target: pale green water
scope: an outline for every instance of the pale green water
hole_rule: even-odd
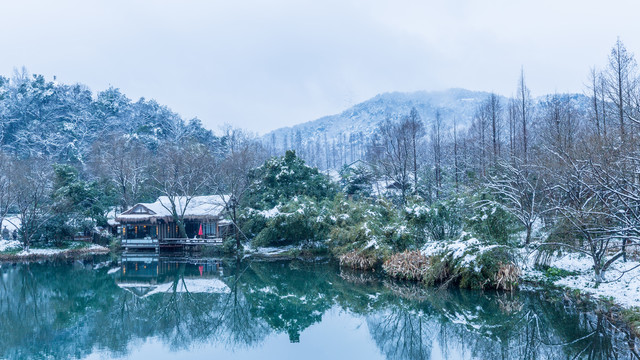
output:
[[[93,260],[18,265],[2,264],[0,272],[0,357],[12,359],[55,358],[107,359],[112,358],[152,359],[230,359],[458,359],[462,358],[499,359],[636,358],[637,343],[611,325],[603,315],[551,300],[541,292],[521,291],[512,296],[493,292],[424,289],[415,285],[394,283],[371,274],[344,272],[330,262],[203,260],[146,257],[120,262],[97,258]]]

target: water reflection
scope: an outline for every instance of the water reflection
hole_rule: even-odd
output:
[[[135,353],[136,345],[151,339],[172,350],[187,354],[199,347],[247,353],[259,358],[263,348],[277,346],[293,350],[327,340],[302,336],[313,327],[318,335],[328,325],[327,317],[338,317],[339,323],[360,322],[362,326],[347,331],[345,336],[358,331],[367,333],[368,340],[353,336],[349,343],[354,352],[375,350],[381,357],[390,359],[489,358],[494,359],[637,358],[637,341],[614,327],[603,314],[559,301],[549,301],[545,294],[524,291],[514,295],[454,290],[439,291],[387,281],[371,274],[341,272],[333,263],[290,261],[242,261],[235,259],[199,259],[132,254],[118,261],[99,258],[81,261],[17,265],[3,264],[0,271],[0,358],[83,358],[96,353],[103,357],[126,357]],[[308,358],[323,358],[323,353],[309,352]],[[282,334],[290,345],[276,342]]]

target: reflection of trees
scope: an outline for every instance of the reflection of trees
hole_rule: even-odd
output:
[[[368,324],[372,337],[378,346],[388,359],[429,359],[431,355],[433,329],[436,322],[429,318],[425,313],[409,311],[401,307],[394,307],[387,311],[380,313],[373,317],[369,317]]]
[[[454,290],[435,292],[426,290],[420,295],[399,289],[392,287],[395,294],[410,294],[424,300],[408,302],[401,298],[387,308],[369,314],[368,323],[372,337],[383,353],[389,358],[430,358],[432,345],[436,341],[443,358],[526,359],[556,359],[579,358],[600,359],[617,358],[630,352],[628,336],[611,325],[601,313],[583,312],[559,303],[550,303],[537,294],[523,292],[513,295]]]
[[[225,311],[221,313],[221,318],[227,330],[225,338],[228,346],[235,349],[249,347],[259,343],[268,335],[271,330],[264,320],[252,316],[251,309],[251,305],[247,299],[244,292],[240,290],[243,277],[248,265],[241,263],[240,259],[236,259],[233,264],[233,274],[228,281],[231,291],[226,297],[224,303]]]
[[[134,304],[135,316],[149,316],[154,325],[151,334],[159,335],[173,349],[189,348],[193,343],[219,343],[227,345],[233,348],[248,347],[262,340],[269,332],[269,328],[262,320],[251,317],[248,304],[243,294],[238,289],[239,278],[235,275],[225,279],[229,284],[230,292],[218,294],[190,292],[185,273],[186,264],[180,264],[175,270],[175,274],[168,292],[156,294],[143,299],[135,297],[127,299]],[[185,289],[179,293],[178,288]]]
[[[232,287],[230,294],[191,293],[185,280],[184,266],[178,267],[173,277],[169,291],[141,298],[116,286],[106,270],[93,271],[89,265],[87,269],[76,266],[53,266],[49,264],[35,264],[1,269],[0,288],[0,358],[20,358],[27,354],[57,358],[73,356],[82,357],[96,349],[108,350],[115,355],[124,356],[131,341],[137,338],[159,337],[173,349],[186,348],[197,342],[228,344],[233,347],[250,346],[262,340],[269,333],[269,327],[262,321],[251,317],[245,297],[237,291],[238,287]],[[181,282],[185,291],[176,291]]]
[[[275,331],[280,331],[288,333],[291,343],[300,341],[300,333],[311,325],[321,321],[322,314],[332,306],[331,291],[331,284],[327,279],[329,275],[326,265],[321,265],[316,263],[292,262],[282,262],[278,264],[269,262],[253,262],[248,265],[242,281],[243,292],[251,305],[251,313],[256,317],[262,319]]]
[[[189,348],[198,343],[216,344],[231,349],[257,347],[273,332],[287,333],[291,341],[305,341],[303,333],[310,326],[321,321],[325,312],[333,306],[345,311],[351,316],[364,317],[372,338],[379,349],[390,359],[429,359],[435,350],[444,358],[543,359],[587,358],[593,359],[618,358],[629,353],[628,336],[613,327],[603,314],[582,309],[559,302],[550,302],[538,293],[521,292],[512,295],[451,289],[438,292],[415,285],[383,281],[371,274],[341,272],[333,264],[291,261],[265,262],[232,260],[226,261],[221,279],[229,288],[229,293],[205,293],[189,290],[189,280],[200,275],[194,265],[182,264],[172,269],[162,283],[171,282],[168,291],[138,296],[117,286],[105,270],[93,270],[91,260],[86,263],[36,264],[0,267],[0,358],[49,357],[55,358],[82,357],[98,349],[120,356],[126,356],[132,340],[156,337],[173,349]]]

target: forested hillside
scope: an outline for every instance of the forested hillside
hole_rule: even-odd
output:
[[[310,164],[321,169],[339,169],[344,165],[352,163],[357,160],[367,160],[368,145],[379,133],[378,125],[386,120],[397,121],[409,116],[413,110],[426,129],[430,129],[437,117],[441,128],[442,136],[447,142],[454,138],[454,124],[461,139],[471,137],[472,127],[487,126],[477,122],[486,122],[486,102],[489,97],[493,96],[499,105],[498,114],[497,135],[502,141],[507,135],[507,121],[514,121],[515,109],[509,110],[510,99],[504,96],[487,92],[458,89],[450,89],[443,91],[422,91],[407,93],[397,92],[381,94],[348,109],[339,114],[327,116],[290,127],[277,129],[263,136],[262,141],[272,155],[283,154],[285,150],[293,149]],[[576,117],[581,116],[589,111],[591,102],[590,97],[582,94],[550,94],[529,99],[533,118],[543,118],[552,102],[561,100]],[[517,89],[514,84],[514,94]]]
[[[166,107],[153,100],[141,98],[136,101],[130,99],[118,89],[112,87],[94,94],[87,86],[80,84],[62,84],[46,79],[41,75],[31,75],[25,69],[15,72],[11,78],[0,76],[0,139],[3,150],[19,157],[45,157],[57,162],[86,164],[96,150],[94,145],[102,140],[118,138],[132,139],[150,149],[156,149],[165,141],[189,137],[208,146],[216,146],[219,141],[210,130],[204,129],[200,121],[196,118],[186,121]]]

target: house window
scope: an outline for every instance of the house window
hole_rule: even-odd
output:
[[[126,227],[123,226],[123,234],[124,238],[129,239],[157,238],[157,227],[152,225],[142,225],[138,226],[132,225],[126,225]]]
[[[147,209],[145,207],[141,206],[136,206],[132,211],[132,213],[139,214],[147,214],[149,213]]]

